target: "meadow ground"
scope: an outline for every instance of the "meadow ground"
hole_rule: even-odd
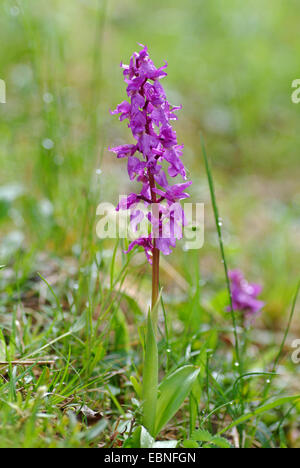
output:
[[[140,422],[140,403],[130,379],[142,377],[142,339],[151,288],[151,271],[142,253],[123,255],[125,241],[98,240],[96,233],[96,207],[102,201],[117,203],[119,195],[132,191],[123,160],[117,161],[107,148],[131,140],[130,131],[108,112],[126,97],[119,61],[127,63],[138,42],[147,44],[156,65],[169,64],[164,86],[171,103],[184,105],[175,124],[179,140],[185,144],[184,160],[192,180],[192,201],[205,203],[205,241],[202,249],[186,251],[183,243],[161,263],[162,306],[160,310],[160,376],[186,363],[201,367],[196,388],[158,437],[162,440],[177,440],[179,446],[300,447],[299,396],[300,364],[292,360],[293,344],[300,336],[299,304],[293,304],[299,279],[299,222],[300,208],[299,181],[300,105],[291,103],[292,81],[299,77],[299,28],[300,6],[298,1],[262,0],[241,3],[237,0],[191,1],[97,0],[2,0],[0,10],[0,78],[6,81],[7,104],[0,104],[0,266],[0,447],[122,447],[135,422]],[[211,163],[228,267],[242,269],[248,279],[263,284],[264,312],[249,329],[238,326],[242,371],[237,367],[230,313],[226,312],[227,298],[226,284],[201,144],[202,134]],[[287,329],[290,311],[294,310],[291,326]],[[34,365],[27,361],[50,361]]]

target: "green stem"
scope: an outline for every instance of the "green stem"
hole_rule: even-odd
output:
[[[156,307],[159,295],[159,251],[155,246],[155,239],[154,242],[153,258],[152,271],[152,312],[157,316],[157,307]],[[153,321],[157,326],[157,318]]]
[[[221,227],[219,213],[216,199],[213,179],[209,164],[204,142],[204,141],[201,135],[202,150],[204,157],[206,170],[209,184],[211,198],[216,225],[217,231],[222,260],[224,266],[226,281],[229,297],[230,310],[232,319],[233,327],[235,342],[235,347],[236,359],[238,363],[239,367],[239,373],[242,374],[242,363],[240,355],[239,346],[239,341],[238,336],[236,319],[233,307],[232,295],[231,291],[229,275],[226,259]]]
[[[154,231],[153,242],[153,247],[152,270],[152,304],[151,309],[152,313],[152,317],[155,334],[157,334],[157,324],[158,320],[157,313],[158,309],[157,304],[159,296],[159,268],[160,252],[156,245],[156,240],[155,236],[156,234]],[[149,178],[151,193],[151,200],[153,204],[157,203],[156,194],[153,189],[155,188],[155,182],[153,174],[149,170]]]
[[[272,373],[275,374],[283,351],[291,326],[295,311],[298,297],[300,290],[300,281],[298,281],[295,294],[293,298],[291,309],[289,316],[287,327],[286,327],[282,342],[281,343],[279,351],[276,358],[272,369]],[[273,378],[270,378],[265,387],[264,392],[264,401],[267,399],[268,393],[272,383]]]
[[[158,394],[158,353],[157,342],[158,320],[159,279],[159,250],[156,246],[156,234],[154,231],[153,236],[152,278],[152,301],[151,310],[148,315],[145,347],[142,396],[143,404],[143,424],[150,434],[154,437],[156,418],[156,409]],[[155,188],[155,180],[153,175],[149,170],[148,174],[151,192],[151,202],[155,205],[157,202],[156,195],[153,189]]]

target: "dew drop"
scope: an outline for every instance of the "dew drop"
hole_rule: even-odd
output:
[[[47,150],[51,150],[54,146],[54,142],[49,138],[47,138],[43,140],[42,144],[43,148]]]
[[[43,95],[43,101],[47,104],[51,104],[49,103],[53,102],[53,95],[51,93],[47,92]]]
[[[14,6],[12,7],[11,7],[10,11],[11,15],[15,17],[19,15],[20,14],[20,10],[18,6]]]

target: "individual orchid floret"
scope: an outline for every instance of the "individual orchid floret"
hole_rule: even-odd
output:
[[[182,199],[188,198],[191,196],[187,193],[183,191],[193,183],[190,181],[188,182],[167,187],[165,192],[159,189],[153,189],[154,192],[160,195],[167,200],[171,202],[175,202]]]
[[[111,115],[120,114],[119,120],[121,121],[129,117],[131,108],[131,104],[126,101],[123,101],[122,103],[118,105],[116,109],[113,111],[111,111]]]
[[[140,246],[144,248],[145,254],[147,259],[150,264],[152,263],[153,251],[153,243],[150,235],[148,238],[143,237],[135,240],[130,244],[128,250],[124,253],[128,253],[136,246]]]
[[[137,150],[137,146],[132,144],[124,144],[126,145],[121,145],[113,148],[109,148],[110,151],[116,153],[118,158],[122,158],[126,157],[133,156]]]

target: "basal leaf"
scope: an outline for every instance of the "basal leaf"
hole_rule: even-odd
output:
[[[140,442],[140,447],[143,448],[152,448],[154,443],[154,439],[149,433],[146,429],[145,427],[141,427]]]
[[[146,339],[143,378],[143,389],[142,393],[143,407],[143,424],[152,436],[155,436],[155,427],[156,411],[158,387],[158,354],[157,345],[150,313],[148,315]]]
[[[200,442],[211,442],[214,436],[207,431],[205,430],[195,430],[192,434],[191,439]]]
[[[177,370],[173,373],[165,378],[160,385],[159,389],[160,391],[160,395],[158,399],[156,413],[155,434],[156,436],[180,408],[185,399],[189,394],[196,379],[199,373],[199,369],[191,365],[187,365]]]

